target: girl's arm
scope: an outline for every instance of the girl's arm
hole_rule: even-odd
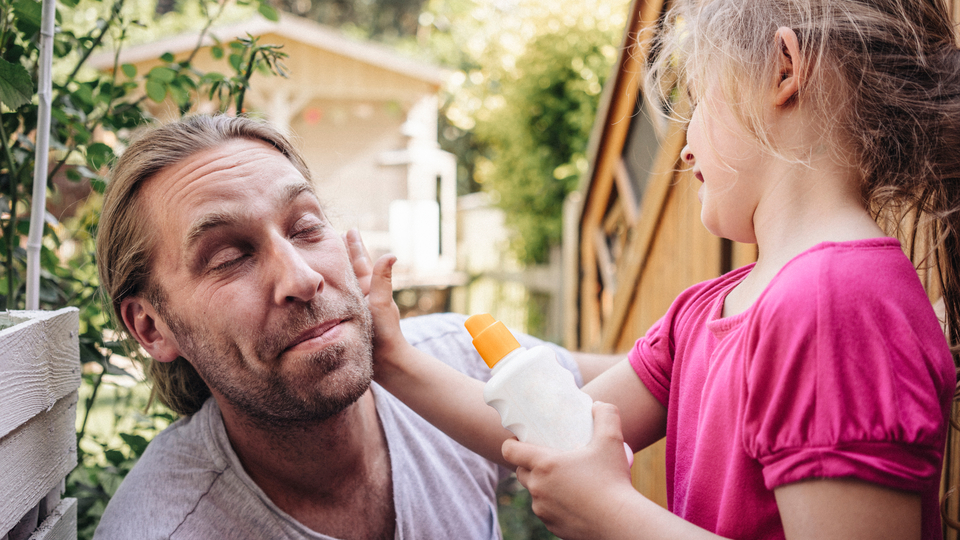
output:
[[[688,522],[647,499],[633,488],[622,449],[619,413],[615,407],[605,403],[594,403],[594,437],[586,447],[565,453],[509,439],[503,445],[503,456],[517,467],[517,477],[533,496],[533,510],[553,534],[568,540],[617,539],[665,540],[670,539],[716,539],[720,537]],[[921,528],[921,508],[919,495],[889,489],[857,480],[828,480],[824,479],[791,484],[776,489],[775,493],[787,540],[902,540],[919,540]]]
[[[514,439],[508,440],[503,444],[503,456],[517,467],[517,477],[533,496],[533,510],[551,532],[567,540],[620,539],[676,539],[705,540],[719,537],[678,517],[643,496],[633,488],[625,456],[622,450],[621,422],[616,406],[597,401],[594,405],[594,433],[591,442],[583,448],[564,452],[520,442]]]
[[[779,487],[774,490],[786,536],[789,540],[838,539],[890,539],[917,540],[921,538],[921,497],[914,493],[895,490],[855,479],[823,479],[799,482]]]
[[[350,230],[344,237],[362,291],[368,295],[368,302],[374,325],[374,375],[377,382],[418,414],[459,443],[489,460],[507,467],[512,467],[501,457],[501,444],[513,435],[501,426],[499,414],[482,400],[483,383],[464,374],[410,345],[402,335],[399,324],[399,311],[392,297],[392,268],[395,258],[391,256],[381,257],[373,266],[356,230]]]

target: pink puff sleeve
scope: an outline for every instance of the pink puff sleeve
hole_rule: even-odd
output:
[[[643,338],[639,339],[628,354],[628,360],[640,379],[650,392],[664,407],[668,407],[673,365],[673,357],[670,334],[670,327],[665,316],[651,326]]]
[[[952,364],[940,326],[910,264],[889,265],[877,271],[861,263],[850,269],[838,261],[825,261],[813,257],[793,263],[811,266],[789,273],[788,282],[776,284],[781,297],[761,299],[746,339],[750,357],[746,363],[740,399],[744,451],[760,463],[767,489],[804,479],[851,477],[893,488],[919,492],[938,482],[944,441],[946,413],[952,391]]]

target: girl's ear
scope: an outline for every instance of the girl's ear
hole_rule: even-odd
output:
[[[153,359],[162,362],[171,362],[180,356],[179,346],[173,334],[168,326],[159,316],[151,303],[140,297],[127,297],[121,303],[121,315],[124,324],[130,333]]]
[[[776,82],[775,97],[775,106],[781,106],[787,103],[798,94],[802,82],[803,72],[799,64],[800,58],[798,38],[793,30],[787,27],[780,27],[775,34],[775,38],[779,52],[779,63],[778,78]]]

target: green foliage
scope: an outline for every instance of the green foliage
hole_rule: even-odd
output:
[[[484,188],[500,194],[499,206],[505,210],[507,223],[516,233],[513,245],[519,260],[528,263],[546,262],[550,246],[560,243],[562,228],[562,205],[565,198],[575,188],[587,165],[586,149],[599,102],[601,88],[615,58],[612,49],[619,36],[579,26],[536,36],[516,62],[516,68],[501,81],[500,106],[477,124],[476,135],[489,147],[489,160],[478,165],[478,180]]]
[[[340,28],[362,37],[390,41],[407,36],[415,35],[419,29],[418,18],[425,0],[318,0],[314,1],[296,0],[277,0],[276,4],[285,11],[305,17],[333,27]]]
[[[533,513],[531,509],[532,501],[531,495],[519,482],[514,475],[498,485],[498,517],[504,540],[556,540],[555,536],[550,533],[545,526]]]
[[[149,441],[176,418],[171,412],[156,410],[149,415],[139,412],[146,407],[146,389],[138,385],[134,387],[111,385],[112,394],[108,391],[97,397],[97,390],[102,388],[104,378],[100,375],[85,375],[82,398],[88,405],[85,411],[90,412],[89,403],[97,401],[99,418],[94,421],[102,425],[85,433],[78,442],[78,465],[67,478],[67,495],[78,499],[78,538],[91,538],[111,497],[145,450]],[[90,414],[84,416],[85,427]],[[116,435],[112,436],[105,435],[109,431]]]

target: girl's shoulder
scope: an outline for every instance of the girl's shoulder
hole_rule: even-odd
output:
[[[793,336],[798,344],[808,344],[818,347],[819,354],[828,351],[838,358],[856,358],[868,347],[891,358],[894,350],[918,358],[923,358],[947,379],[953,377],[953,364],[940,322],[914,267],[895,239],[882,238],[850,242],[821,244],[798,256],[781,270],[755,305],[750,328],[767,336]],[[908,354],[904,351],[908,342],[917,349]]]
[[[930,305],[914,267],[901,248],[899,241],[893,238],[875,238],[844,242],[826,242],[819,244],[800,254],[785,265],[774,278],[762,295],[760,301],[769,303],[772,297],[805,303],[813,300],[843,303],[854,300],[860,303],[871,298],[887,300],[894,296],[902,296],[904,300],[913,301],[919,298],[925,304]]]

